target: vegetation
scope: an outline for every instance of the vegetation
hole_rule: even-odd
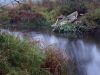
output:
[[[11,36],[7,34],[5,35],[0,35],[0,75],[19,75],[17,74],[21,75],[25,74],[26,75],[35,75],[33,74],[37,75],[41,74],[42,75],[47,75],[47,72],[42,68],[39,66],[44,62],[42,61],[46,58],[45,57],[35,46],[36,45],[33,45],[29,44],[26,40],[25,42],[23,41],[19,41],[18,39]]]
[[[59,32],[79,32],[80,30],[80,28],[78,24],[66,23],[68,24],[65,24],[61,26],[60,25],[57,29],[61,31]]]
[[[77,20],[71,23],[68,23],[58,27],[57,30],[61,32],[83,32],[94,31],[94,29],[99,28],[100,28],[100,5],[99,0],[57,0],[42,0],[42,2],[34,2],[31,0],[21,0],[21,2],[16,0],[13,1],[17,3],[14,7],[8,6],[1,6],[0,4],[0,27],[2,24],[2,27],[7,26],[5,27],[23,28],[27,28],[31,29],[36,28],[44,28],[49,29],[54,22],[55,24],[56,19],[61,15],[62,15],[66,16],[75,11],[78,11],[79,15]],[[66,57],[69,59],[66,59],[57,51],[52,47],[46,47],[48,48],[42,50],[46,51],[43,53],[35,44],[37,43],[27,41],[25,40],[20,40],[8,34],[2,33],[4,34],[0,34],[0,75],[42,75],[77,75],[77,72],[78,70],[76,62],[69,57]]]
[[[87,31],[91,32],[95,30],[96,28],[100,28],[100,13],[99,15],[100,11],[100,8],[96,8],[98,9],[92,10],[92,11],[85,14],[84,16],[80,17],[79,21],[77,21],[74,23],[68,23],[58,27],[57,30],[60,30],[60,32],[89,32]],[[79,23],[76,23],[77,22]]]
[[[47,57],[44,64],[41,66],[48,69],[52,75],[77,75],[78,71],[78,64],[73,60],[69,57],[68,56],[66,60],[65,56],[64,56],[58,51],[57,53],[56,49],[58,49],[51,46],[49,47],[47,47],[46,50],[46,57]]]
[[[37,48],[36,48],[35,44],[31,42],[31,43],[24,40],[25,41],[21,41],[17,39],[19,38],[16,38],[10,35],[6,34],[1,34],[0,37],[0,75],[19,75],[17,74],[21,75],[25,74],[26,75],[75,75],[78,69],[77,68],[77,64],[75,64],[75,62],[70,59],[65,60],[61,54],[58,53],[60,52],[55,52],[52,47],[49,47],[44,50],[47,52],[43,53]]]
[[[88,30],[92,30],[96,28],[100,28],[100,8],[99,8],[95,9],[95,10],[91,12],[86,14],[82,19],[82,28],[87,31]]]
[[[48,0],[44,0],[41,2],[35,2],[31,0],[27,0],[17,1],[15,0],[16,3],[18,3],[14,8],[4,7],[4,8],[2,7],[1,9],[6,9],[2,11],[4,12],[3,13],[1,12],[0,18],[0,22],[3,24],[10,25],[15,25],[16,27],[20,26],[19,29],[20,27],[25,28],[50,28],[51,25],[55,22],[58,17],[58,16],[63,15],[65,15],[66,16],[75,11],[78,11],[79,13],[79,15],[78,19],[80,22],[81,20],[81,25],[80,23],[77,25],[73,23],[70,25],[71,24],[66,24],[66,25],[59,28],[60,29],[64,31],[76,31],[78,27],[82,31],[90,31],[99,26],[100,25],[99,18],[100,5],[98,0],[94,1],[95,0],[83,0],[85,1],[81,0],[75,0],[71,1],[67,0],[53,0],[55,1]],[[82,17],[80,14],[84,14]]]

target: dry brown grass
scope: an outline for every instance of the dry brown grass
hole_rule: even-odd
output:
[[[43,66],[42,64],[42,68],[44,68],[50,72],[50,75],[76,75],[77,70],[78,72],[77,64],[69,57],[67,57],[67,59],[63,56],[61,52],[60,53],[58,49],[58,52],[56,49],[55,51],[53,47],[48,47],[48,49],[47,47],[45,51],[47,52],[45,52],[46,56],[46,61],[45,59]]]

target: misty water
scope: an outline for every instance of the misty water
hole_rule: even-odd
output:
[[[12,35],[21,39],[21,40],[25,39],[29,39],[30,41],[34,40],[38,42],[39,42],[38,45],[41,48],[45,48],[52,45],[59,49],[65,56],[68,55],[71,57],[72,57],[72,59],[76,61],[79,67],[79,70],[78,75],[100,75],[100,37],[99,39],[100,35],[99,34],[96,36],[92,35],[94,36],[90,35],[80,35],[77,37],[78,36],[74,36],[75,38],[70,37],[60,34],[60,35],[58,34],[50,33],[39,31],[17,31],[7,30],[1,29],[0,32],[3,33],[1,32],[6,32]]]

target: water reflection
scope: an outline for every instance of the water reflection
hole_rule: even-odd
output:
[[[92,55],[91,53],[91,58],[92,58],[89,64],[87,64],[87,71],[88,75],[100,75],[100,51],[99,53],[100,48],[99,50],[94,44],[92,51],[91,50]]]

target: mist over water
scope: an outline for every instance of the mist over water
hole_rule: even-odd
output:
[[[33,31],[29,32],[13,31],[5,30],[1,29],[1,31],[0,29],[1,33],[6,32],[16,37],[19,37],[22,41],[24,38],[28,38],[32,40],[38,41],[39,43],[38,45],[43,48],[45,48],[50,45],[53,45],[60,49],[62,53],[66,54],[64,55],[70,55],[68,56],[72,57],[72,59],[76,61],[79,66],[77,67],[79,67],[79,71],[78,75],[100,75],[100,44],[94,41],[95,39],[93,37],[89,38],[84,38],[86,37],[83,38],[71,39],[59,36],[57,36],[53,34],[38,32]]]

